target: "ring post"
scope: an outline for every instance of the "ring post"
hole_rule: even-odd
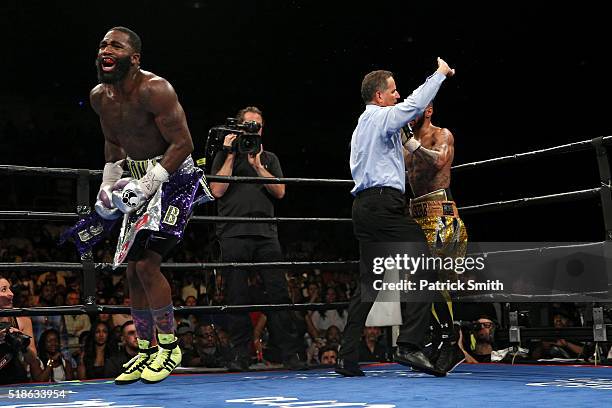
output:
[[[607,241],[612,241],[612,180],[606,146],[603,145],[603,137],[593,138],[591,141],[595,149],[599,172],[601,185],[600,194],[602,204],[602,208]]]
[[[83,267],[83,296],[85,308],[87,312],[96,312],[97,308],[95,295],[96,293],[96,285],[95,266],[93,260],[92,252],[88,251],[80,257]],[[89,204],[90,186],[90,174],[89,170],[79,168],[77,182],[77,214],[81,219],[90,214],[91,208]]]

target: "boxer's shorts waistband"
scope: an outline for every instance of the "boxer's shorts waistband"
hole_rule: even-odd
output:
[[[126,160],[126,167],[129,172],[133,178],[139,179],[143,177],[146,173],[149,167],[149,165],[153,166],[163,157],[161,155],[150,159],[138,160],[134,160],[128,157]]]
[[[418,202],[410,201],[410,214],[413,218],[434,217],[459,217],[458,210],[454,201],[448,201],[439,200],[435,201],[426,201]]]

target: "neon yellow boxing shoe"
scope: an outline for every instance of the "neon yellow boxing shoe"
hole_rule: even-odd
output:
[[[157,346],[150,347],[150,341],[138,339],[139,353],[122,366],[126,369],[113,381],[118,385],[125,385],[133,383],[139,380],[143,371],[149,363],[151,363],[156,357],[158,350]]]
[[[165,379],[180,363],[182,359],[182,354],[178,344],[178,339],[172,334],[158,334],[158,343],[159,349],[155,358],[144,369],[140,378],[142,382],[150,384],[159,382]]]

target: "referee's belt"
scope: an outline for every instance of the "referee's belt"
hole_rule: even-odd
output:
[[[415,198],[410,200],[409,208],[411,217],[415,218],[448,216],[453,217],[459,217],[458,211],[455,202],[448,199],[446,191],[443,188]]]

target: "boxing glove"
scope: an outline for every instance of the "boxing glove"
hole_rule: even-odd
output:
[[[114,163],[110,162],[105,164],[102,181],[94,207],[99,216],[107,220],[113,220],[122,216],[121,212],[112,204],[112,189],[114,185],[121,177],[123,173],[122,165],[125,160],[120,160]]]
[[[169,174],[161,164],[157,163],[153,165],[141,179],[133,179],[129,178],[118,180],[113,187],[112,196],[112,201],[115,207],[125,214],[131,213],[143,205],[159,188],[161,184],[169,179]]]

